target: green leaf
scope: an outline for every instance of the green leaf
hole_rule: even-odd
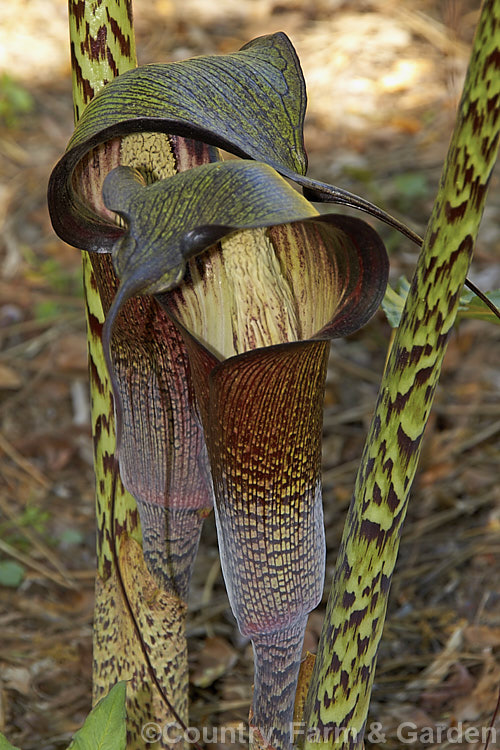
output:
[[[84,538],[82,531],[76,528],[66,528],[61,533],[58,538],[58,544],[66,546],[72,546],[81,544]]]
[[[0,77],[0,123],[4,123],[9,128],[13,128],[17,127],[21,116],[28,114],[33,111],[35,105],[32,95],[20,83],[15,80],[7,73],[3,73]]]
[[[82,727],[74,736],[73,740],[67,750],[126,750],[126,711],[125,707],[126,689],[126,682],[122,681],[115,684],[105,698],[98,702],[87,717]]]
[[[13,745],[8,741],[4,735],[0,733],[0,750],[20,750],[19,748]]]
[[[395,290],[388,284],[384,298],[381,304],[383,310],[391,327],[398,328],[409,288],[409,281],[403,276],[399,278]]]
[[[0,563],[0,586],[16,588],[20,585],[24,578],[25,574],[25,569],[19,562],[8,560],[2,560]]]
[[[491,323],[500,324],[500,318],[486,305],[484,301],[471,290],[464,290],[460,298],[458,311],[456,320],[465,319],[473,319],[484,320]],[[410,287],[409,281],[403,275],[398,281],[395,290],[388,285],[385,296],[382,302],[382,306],[391,327],[396,328],[399,326],[402,313]],[[500,290],[488,292],[484,295],[497,309],[500,308]]]
[[[423,173],[419,172],[407,172],[395,175],[393,182],[394,198],[401,210],[406,211],[410,211],[416,202],[425,198],[429,195],[429,188],[427,176]]]
[[[496,314],[486,305],[484,301],[473,292],[468,290],[461,296],[459,306],[457,317],[460,318],[484,320],[499,325],[500,320]],[[500,308],[500,290],[497,290],[485,293],[485,295],[497,308]]]

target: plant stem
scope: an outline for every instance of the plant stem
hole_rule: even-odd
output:
[[[291,747],[291,730],[293,719],[294,699],[300,665],[305,628],[307,623],[307,616],[305,616],[292,626],[253,639],[254,661],[255,665],[254,678],[254,690],[251,721],[250,723],[258,741],[251,746],[256,749],[267,745],[282,750]],[[266,723],[262,727],[262,719]]]
[[[423,433],[428,419],[449,335],[456,316],[459,298],[465,280],[485,202],[487,186],[498,153],[500,90],[500,0],[486,0],[482,9],[455,127],[436,199],[415,274],[383,378],[375,411],[365,446],[344,531],[317,656],[304,713],[309,739],[302,737],[302,742],[308,750],[321,747],[358,748],[362,746],[379,642],[382,634],[390,585],[410,491],[417,467]]]
[[[83,252],[83,267],[87,322],[96,490],[98,572],[96,582],[93,685],[94,701],[105,695],[117,680],[127,680],[127,747],[140,749],[153,746],[143,736],[143,729],[151,720],[161,726],[173,721],[181,725],[187,722],[187,653],[185,637],[185,603],[176,591],[165,590],[157,575],[153,578],[144,561],[141,528],[135,500],[122,486],[114,456],[116,443],[113,398],[101,341],[105,310],[109,305],[117,284],[110,255],[91,255]],[[99,2],[69,0],[69,10],[74,109],[76,121],[88,102],[112,78],[136,66],[135,44],[131,0],[106,0]],[[178,746],[180,742],[159,741],[153,747]],[[135,327],[129,321],[131,336]],[[164,539],[157,544],[167,547]]]

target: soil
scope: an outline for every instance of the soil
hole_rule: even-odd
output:
[[[64,0],[0,0],[0,421],[0,731],[23,750],[64,749],[90,709],[92,628],[95,551],[94,485],[87,385],[86,342],[79,253],[56,238],[47,215],[45,191],[51,168],[65,148],[72,131],[71,84]],[[376,673],[366,747],[484,747],[484,741],[435,740],[437,726],[486,729],[492,720],[500,685],[500,494],[498,475],[500,452],[500,327],[487,322],[463,320],[451,337],[406,521]],[[292,38],[302,63],[308,87],[306,134],[310,174],[366,196],[423,233],[428,220],[453,124],[479,8],[478,1],[317,0],[309,4],[296,0],[154,0],[134,0],[139,62],[145,63],[234,50],[253,37],[282,29]],[[237,726],[247,721],[252,681],[252,647],[237,633],[221,577],[213,519],[207,519],[192,586],[188,631],[191,674],[191,721],[194,726]],[[325,406],[324,453],[324,508],[328,544],[326,598],[344,521],[392,330],[381,312],[363,331],[332,346]],[[469,278],[484,291],[500,288],[500,182],[495,173]],[[391,282],[413,273],[417,249],[390,229],[377,224],[391,255]],[[314,652],[324,612],[324,603],[310,617],[305,646]],[[406,722],[406,741],[397,731]]]

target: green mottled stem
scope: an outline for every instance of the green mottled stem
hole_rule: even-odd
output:
[[[132,24],[132,10],[130,0],[110,0],[100,3],[82,2],[78,0],[68,1],[75,123],[79,120],[84,109],[98,91],[111,79],[136,66],[135,39]],[[92,423],[94,439],[94,462],[96,477],[96,503],[99,529],[98,540],[98,564],[100,573],[105,579],[114,565],[111,543],[113,532],[104,517],[109,507],[113,483],[112,470],[115,441],[112,396],[101,344],[102,325],[104,317],[97,280],[88,255],[84,251],[83,256],[85,298],[87,310],[89,363],[92,404]],[[119,484],[117,488],[117,506],[123,506],[128,521],[124,522],[128,531],[140,539],[137,518],[129,515],[135,508],[135,503]],[[109,268],[112,260],[106,259],[101,262]]]
[[[94,660],[93,683],[94,701],[102,697],[117,680],[127,679],[127,749],[142,750],[146,746],[141,729],[150,720],[166,725],[169,721],[187,721],[187,654],[185,636],[185,604],[174,591],[188,588],[185,582],[158,590],[158,575],[154,581],[144,564],[140,523],[135,501],[116,476],[113,399],[102,347],[103,308],[108,308],[117,284],[109,254],[90,257],[83,252],[85,298],[87,306],[88,336],[96,482],[98,574],[96,585],[96,612],[94,628]],[[105,0],[101,2],[69,1],[69,10],[75,117],[76,121],[94,96],[107,82],[136,66],[131,0]],[[100,202],[100,184],[108,170],[125,158],[125,164],[139,160],[149,170],[153,159],[156,168],[162,169],[166,150],[139,136],[124,145],[115,141],[107,152],[93,152],[74,180],[81,196]],[[131,361],[142,369],[147,368],[147,357],[165,324],[152,305],[145,320],[141,320],[141,310],[129,308],[135,315],[125,323],[131,338],[137,332],[140,342],[130,342]],[[141,326],[148,328],[147,344],[141,349]],[[194,555],[183,550],[183,578],[188,576],[186,558]],[[197,524],[194,535],[197,544],[200,530]],[[167,741],[154,747],[168,747],[173,744]],[[181,412],[184,405],[176,402],[176,410]]]
[[[284,750],[292,745],[293,716],[295,693],[302,652],[303,639],[308,616],[305,616],[292,626],[269,634],[264,634],[253,640],[255,683],[250,726],[256,735],[257,742],[254,742],[254,747],[266,743],[272,747]]]
[[[338,741],[305,742],[306,748],[361,748],[374,673],[377,651],[383,628],[389,590],[410,490],[417,466],[422,436],[429,414],[449,334],[452,329],[484,206],[487,186],[498,152],[500,87],[500,0],[487,0],[483,6],[456,124],[437,196],[402,319],[390,355],[362,459],[340,549],[325,621],[304,715],[307,728],[322,737],[348,727],[352,730],[347,737],[341,733]]]

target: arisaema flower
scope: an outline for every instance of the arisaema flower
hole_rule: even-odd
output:
[[[397,223],[358,197],[308,179],[302,133],[306,91],[294,49],[283,33],[255,40],[233,55],[202,58],[130,71],[108,85],[88,106],[62,160],[54,169],[49,190],[52,219],[57,232],[70,243],[97,252],[111,252],[120,285],[108,312],[104,336],[117,409],[120,471],[127,487],[138,499],[142,525],[151,540],[171,508],[183,509],[168,561],[153,542],[150,562],[160,578],[162,565],[181,562],[176,584],[185,593],[193,547],[189,518],[201,518],[209,504],[207,487],[213,491],[222,565],[230,602],[241,632],[252,638],[255,655],[253,724],[274,747],[287,747],[302,640],[307,616],[321,598],[324,570],[324,541],[320,477],[322,407],[329,339],[353,332],[366,323],[377,309],[386,288],[388,264],[385,248],[375,231],[361,219],[320,212],[284,178],[290,179],[316,197],[357,206]],[[125,135],[139,131],[172,133],[178,165],[192,167],[177,174],[167,174],[155,164],[164,154],[122,157]],[[141,346],[155,350],[134,361],[135,331],[128,331],[122,312],[124,305],[141,307]],[[147,308],[152,294],[164,309],[164,322],[148,343]],[[214,160],[214,145],[253,160],[217,161],[199,166],[200,153]],[[96,158],[106,179],[85,189],[76,189]],[[155,374],[156,356],[166,364],[168,387]],[[195,138],[179,148],[178,138]],[[147,360],[150,371],[140,370]]]

